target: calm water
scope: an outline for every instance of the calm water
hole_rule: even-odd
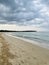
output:
[[[16,36],[24,38],[31,40],[33,40],[41,43],[39,44],[42,45],[43,45],[49,48],[49,32],[15,32],[11,33],[15,36]]]

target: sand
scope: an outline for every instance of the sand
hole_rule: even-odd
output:
[[[4,33],[0,33],[0,65],[49,65],[49,50],[45,48],[40,47],[36,45],[30,43],[22,40],[20,39],[15,38],[10,36],[5,35]]]

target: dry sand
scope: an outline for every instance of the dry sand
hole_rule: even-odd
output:
[[[49,50],[35,45],[24,41],[10,36],[5,35],[2,33],[0,33],[0,65],[49,65]]]

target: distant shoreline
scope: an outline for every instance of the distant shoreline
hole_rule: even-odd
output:
[[[5,30],[0,30],[0,32],[38,32],[34,30],[33,31],[31,30],[21,31],[17,31]]]

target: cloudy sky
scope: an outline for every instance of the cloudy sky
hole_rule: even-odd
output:
[[[49,0],[0,0],[0,24],[16,24],[14,25],[23,26],[21,25],[26,26],[31,26],[37,28],[44,29],[48,31],[49,31]]]

